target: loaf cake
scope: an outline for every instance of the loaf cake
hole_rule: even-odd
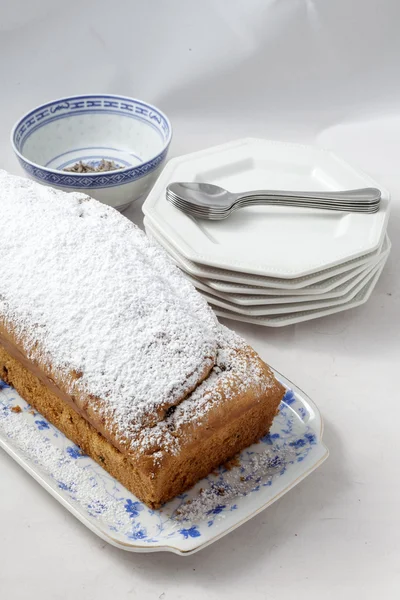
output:
[[[0,207],[2,218],[0,243],[0,378],[14,387],[31,405],[147,505],[156,509],[268,432],[285,389],[275,378],[271,370],[241,338],[220,324],[204,300],[173,264],[162,248],[150,241],[134,224],[114,210],[82,194],[62,192],[0,171]]]

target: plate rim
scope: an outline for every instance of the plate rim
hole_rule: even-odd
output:
[[[377,248],[352,260],[362,259],[361,265],[360,263],[342,268],[336,273],[325,276],[321,270],[312,275],[300,277],[304,281],[298,282],[288,279],[282,279],[282,283],[269,283],[263,286],[258,282],[263,289],[277,289],[291,292],[305,289],[311,285],[317,284],[332,278],[343,277],[344,281],[339,282],[335,281],[326,286],[325,291],[331,291],[355,275],[353,271],[366,265],[369,261],[379,256],[378,250],[382,248],[386,241],[387,233],[385,229],[384,235]],[[186,271],[187,265],[184,264],[188,262],[193,264],[195,268],[206,268],[210,266],[195,262],[181,255],[178,249],[173,246],[172,242],[165,237],[156,224],[150,217],[145,216],[143,221],[146,232],[148,228],[151,234],[170,256],[179,267],[191,276],[213,280],[212,275],[196,274]],[[222,273],[219,279],[215,277],[214,281],[227,282],[235,283],[234,279],[242,278],[243,281],[237,281],[242,285],[247,285],[244,280],[248,282],[253,279],[254,283],[248,285],[258,286],[253,277],[260,277],[265,278],[263,276],[246,273],[231,271],[231,273]],[[227,271],[226,269],[220,269],[217,267],[210,267],[218,270]],[[178,258],[173,258],[172,251]],[[368,256],[373,253],[375,256]]]
[[[300,312],[294,313],[291,318],[288,312],[288,316],[280,319],[269,316],[253,316],[231,313],[227,310],[213,306],[212,308],[217,316],[235,321],[238,321],[261,326],[278,328],[281,327],[294,325],[316,319],[325,317],[361,306],[368,301],[386,264],[388,257],[382,260],[382,264],[373,277],[370,283],[370,286],[361,300],[353,300],[336,307],[331,307],[323,310],[318,309],[307,311],[307,316]]]
[[[298,303],[303,305],[312,302],[317,302],[324,299],[328,299],[332,300],[342,298],[353,289],[366,273],[370,271],[379,261],[374,262],[377,259],[372,259],[373,264],[365,266],[360,272],[352,277],[348,282],[344,282],[342,285],[346,286],[342,291],[338,293],[333,290],[318,294],[311,294],[284,295],[252,294],[250,293],[246,294],[234,292],[224,292],[209,286],[199,279],[193,277],[188,274],[185,275],[188,279],[200,292],[202,290],[208,293],[227,300],[231,298],[230,302],[240,307],[245,307],[275,304],[289,304]],[[384,257],[389,250],[387,250],[379,256]],[[245,299],[251,299],[251,302],[244,302]],[[262,301],[265,297],[268,301]]]
[[[296,304],[298,307],[287,307],[284,302],[278,308],[268,309],[269,304],[257,304],[246,306],[239,305],[225,308],[240,315],[249,316],[269,316],[273,317],[276,315],[294,314],[313,310],[317,311],[332,308],[350,303],[372,280],[377,272],[386,260],[387,256],[383,256],[376,264],[372,265],[368,272],[363,273],[363,277],[359,279],[355,286],[343,296],[338,298],[328,299],[329,304],[311,307],[307,303],[317,304],[322,300],[315,300],[307,301],[306,307],[303,303],[290,302],[286,304]],[[208,292],[201,292],[206,301],[213,306],[218,306],[224,309],[223,304],[234,304],[228,300],[221,299],[217,297],[214,300]],[[260,314],[251,313],[250,310],[258,311]],[[259,312],[264,310],[265,312]]]

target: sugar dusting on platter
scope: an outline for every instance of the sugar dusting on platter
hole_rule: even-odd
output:
[[[317,409],[305,395],[281,376],[276,374],[286,387],[287,391],[269,435],[243,452],[228,465],[222,466],[187,492],[157,510],[149,509],[54,427],[20,398],[14,389],[0,381],[0,445],[8,452],[54,496],[94,532],[107,541],[126,550],[137,551],[167,550],[181,554],[195,551],[214,541],[264,508],[288,490],[315,468],[327,457],[328,451],[321,441],[322,425]]]

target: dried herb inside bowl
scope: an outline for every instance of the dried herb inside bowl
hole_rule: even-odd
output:
[[[76,173],[83,173],[102,172],[116,170],[124,168],[117,164],[112,160],[108,160],[102,159],[97,166],[93,166],[87,163],[80,161],[69,167],[64,168],[63,171],[71,172]]]

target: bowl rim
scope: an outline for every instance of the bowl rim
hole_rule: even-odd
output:
[[[138,165],[142,167],[153,162],[164,154],[170,145],[172,138],[172,126],[170,120],[164,112],[156,106],[146,101],[136,98],[128,96],[116,94],[88,93],[57,98],[42,104],[40,104],[26,112],[16,121],[11,130],[10,137],[10,141],[15,154],[22,161],[36,168],[49,173],[60,174],[66,174],[64,170],[50,168],[39,164],[29,159],[17,149],[14,140],[15,133],[21,122],[39,109],[43,109],[52,104],[65,102],[71,100],[85,97],[114,98],[136,102],[141,104],[160,113],[167,123],[169,129],[168,136],[160,152],[153,156],[148,160]],[[100,172],[78,173],[70,172],[67,175],[77,179],[77,183],[80,178],[87,177],[93,178],[100,177],[104,177],[110,174],[115,174],[115,171],[104,171]],[[125,173],[138,167],[136,166],[131,166],[119,169],[117,173]]]

